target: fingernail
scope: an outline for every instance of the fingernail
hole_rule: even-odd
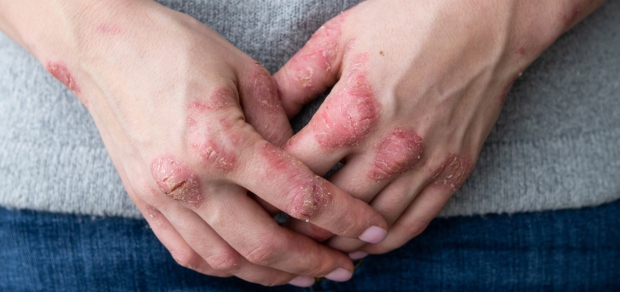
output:
[[[388,232],[384,229],[377,226],[372,226],[365,230],[359,237],[359,239],[366,242],[374,244],[382,242],[386,237]]]
[[[352,276],[352,272],[349,271],[342,268],[337,268],[325,276],[327,279],[335,281],[340,282],[348,281]]]
[[[348,254],[349,258],[351,258],[353,260],[358,260],[363,258],[367,256],[368,254],[368,253],[361,251],[355,251],[357,252],[352,252]]]
[[[299,287],[309,287],[313,285],[315,281],[315,279],[311,277],[303,276],[298,276],[289,282],[288,284]]]

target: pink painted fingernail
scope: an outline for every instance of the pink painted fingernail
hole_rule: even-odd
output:
[[[315,281],[315,279],[311,277],[303,276],[298,276],[289,282],[288,284],[299,287],[309,287],[313,285]]]
[[[348,254],[349,258],[351,258],[353,260],[358,260],[363,258],[367,256],[368,254],[368,253],[361,251],[355,251],[357,252],[352,252]]]
[[[382,242],[387,236],[387,231],[384,229],[377,226],[372,226],[365,230],[359,237],[359,239],[366,242],[374,244]]]
[[[348,281],[352,276],[352,272],[349,271],[342,268],[337,268],[325,276],[327,279],[335,281],[340,282]]]

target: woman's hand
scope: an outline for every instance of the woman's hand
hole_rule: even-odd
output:
[[[275,83],[267,71],[216,33],[192,18],[164,7],[153,1],[59,1],[2,3],[16,13],[3,14],[2,28],[36,56],[52,74],[76,94],[90,112],[129,195],[139,208],[157,236],[181,265],[206,274],[221,276],[234,275],[248,281],[269,285],[283,284],[310,285],[315,277],[326,276],[335,280],[347,280],[353,272],[352,262],[345,255],[278,225],[266,211],[247,194],[248,190],[267,202],[298,219],[315,224],[338,235],[374,242],[385,238],[386,221],[369,206],[317,176],[300,161],[278,148],[292,133],[278,96]],[[44,25],[34,26],[18,17],[30,13],[28,20],[41,19]],[[25,14],[24,5],[36,8]]]
[[[358,251],[351,256],[360,257],[367,253],[383,253],[399,247],[423,231],[472,171],[483,143],[495,123],[507,93],[515,80],[562,32],[595,9],[603,1],[443,1],[372,0],[360,4],[329,21],[317,31],[309,41],[275,76],[282,95],[283,105],[289,116],[296,114],[304,104],[333,85],[330,93],[309,124],[287,142],[284,149],[301,160],[318,174],[324,174],[341,160],[345,164],[329,180],[344,190],[369,203],[384,216],[391,226],[386,240],[379,244],[367,245],[357,240],[335,237],[328,241],[328,245],[347,252]],[[332,235],[303,221],[290,222],[291,228],[320,240],[328,239]]]

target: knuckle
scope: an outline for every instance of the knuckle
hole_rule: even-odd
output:
[[[271,236],[267,236],[261,240],[257,240],[248,250],[248,251],[244,256],[249,262],[262,266],[270,266],[274,264],[278,259],[278,253],[284,249],[279,246],[277,241]]]
[[[416,163],[420,160],[424,150],[424,146],[422,138],[416,134],[416,132],[411,129],[396,128],[387,135],[382,138],[380,142],[375,145],[375,156],[374,167],[369,174],[371,179],[379,181],[386,179],[394,175],[405,173],[413,168]]]
[[[205,110],[210,111],[216,111],[235,106],[236,92],[231,86],[227,85],[220,85],[212,88],[208,96],[207,102],[204,105],[206,106]]]
[[[444,160],[440,167],[435,170],[432,179],[434,184],[449,189],[453,192],[459,189],[464,183],[474,169],[475,163],[468,155],[449,154]]]
[[[236,151],[243,142],[245,135],[238,128],[238,122],[243,120],[233,115],[229,115],[220,118],[213,122],[205,123],[192,122],[190,118],[187,130],[187,143],[188,151],[192,157],[196,157],[202,167],[214,174],[219,174],[228,173],[234,170],[237,164],[237,156]]]
[[[190,143],[194,155],[199,157],[202,166],[214,173],[227,173],[232,171],[235,167],[237,159],[234,149],[230,145],[226,145],[224,139],[215,139],[208,137],[203,138],[201,137],[199,142],[194,142]]]
[[[197,270],[200,265],[201,258],[197,254],[191,250],[187,249],[181,250],[170,250],[171,254],[176,263],[183,267],[188,268],[193,270]]]
[[[289,213],[292,217],[308,222],[318,216],[328,204],[332,202],[334,194],[328,190],[323,179],[317,176],[316,175],[313,179],[295,184],[295,187],[291,190],[289,195],[292,199],[290,204],[287,209]]]
[[[169,154],[165,154],[155,159],[154,159],[151,165],[151,171],[160,192],[175,200],[185,203],[192,206],[196,206],[200,204],[203,198],[201,193],[199,179],[192,169],[184,162],[173,155]]]
[[[215,270],[228,273],[238,270],[241,265],[241,259],[239,255],[235,252],[231,250],[226,250],[228,251],[218,252],[213,255],[206,258],[206,262]]]
[[[186,130],[186,139],[187,151],[201,163],[203,167],[215,173],[228,172],[234,169],[236,162],[236,149],[243,140],[244,136],[238,130],[239,125],[244,124],[243,119],[243,114],[239,108],[233,91],[228,85],[216,87],[206,100],[197,100],[190,102],[187,109]],[[230,108],[230,111],[222,112],[225,108]]]
[[[343,147],[353,147],[364,141],[369,134],[375,129],[378,123],[379,119],[380,104],[376,101],[370,88],[363,74],[353,74],[354,76],[345,77],[351,85],[348,89],[341,89],[331,95],[327,101],[322,111],[312,120],[311,125],[315,134],[315,138],[320,145],[327,149],[339,149]]]
[[[144,205],[141,209],[143,215],[149,224],[149,226],[153,229],[161,229],[166,227],[166,220],[162,213],[154,207],[149,205]]]

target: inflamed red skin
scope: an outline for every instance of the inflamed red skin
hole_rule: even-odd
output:
[[[257,63],[253,66],[249,82],[245,83],[241,90],[242,95],[251,92],[256,98],[241,100],[241,106],[244,112],[246,122],[254,127],[259,134],[269,141],[273,141],[275,145],[279,146],[286,142],[286,138],[290,137],[293,133],[287,130],[283,132],[281,128],[283,108],[281,104],[278,88],[275,82],[268,71],[261,64]]]
[[[299,168],[303,163],[289,154],[280,150],[269,144],[264,144],[260,149],[260,154],[267,162],[271,167],[271,171],[264,174],[267,176],[277,175],[275,172],[286,174],[289,181],[294,181],[295,189],[290,190],[294,195],[291,205],[292,205],[290,215],[298,219],[308,221],[314,218],[317,211],[322,209],[333,200],[333,195],[327,187],[325,180],[316,175],[301,171]]]
[[[160,190],[165,194],[173,199],[189,205],[193,207],[199,207],[202,200],[202,196],[200,188],[200,184],[197,175],[183,162],[171,154],[168,154],[155,159],[151,165],[151,172]]]
[[[341,26],[346,18],[346,13],[342,13],[331,21],[320,27],[313,35],[306,45],[307,49],[298,53],[288,62],[290,78],[297,84],[294,85],[300,87],[313,95],[322,93],[326,87],[325,83],[322,77],[326,72],[336,72],[339,70],[338,63],[338,55],[340,47],[339,40],[341,33]],[[307,100],[294,101],[300,106],[307,102]]]
[[[73,77],[71,73],[68,69],[65,63],[60,61],[55,62],[48,62],[46,67],[48,72],[70,90],[77,94],[81,93],[80,92],[80,88]]]
[[[421,158],[424,150],[424,146],[422,138],[412,129],[397,128],[381,139],[381,140],[375,147],[375,151],[374,166],[369,173],[369,177],[376,181],[381,181],[386,179],[406,172],[412,169]]]
[[[352,147],[358,145],[368,134],[374,130],[378,122],[379,117],[380,105],[373,96],[372,89],[365,75],[365,65],[367,62],[367,55],[359,55],[354,58],[353,64],[351,69],[343,79],[344,81],[330,96],[323,106],[318,118],[313,119],[310,125],[313,129],[317,142],[321,145],[330,150],[335,150],[344,147]]]
[[[459,189],[473,170],[474,164],[469,157],[455,154],[450,154],[446,159],[442,166],[441,166],[433,177],[433,184],[438,186],[447,188],[453,191],[455,191]]]
[[[67,88],[75,94],[85,107],[88,107],[88,103],[87,99],[83,97],[80,87],[75,79],[73,75],[65,63],[61,61],[49,61],[46,66],[46,70],[55,78],[59,81]]]
[[[291,116],[298,112],[301,107],[315,96],[323,92],[332,84],[337,80],[336,75],[340,70],[340,63],[342,47],[340,40],[342,33],[342,23],[347,19],[347,13],[343,12],[330,21],[319,28],[312,36],[305,46],[306,50],[301,50],[293,56],[285,66],[285,71],[286,76],[273,76],[279,78],[278,85],[281,91],[287,92],[286,97],[282,99],[282,103],[287,114]],[[292,90],[303,92],[306,94],[297,94],[292,96],[287,93]],[[324,79],[326,74],[331,78],[328,80]]]
[[[235,167],[236,159],[235,148],[239,145],[240,141],[234,141],[233,135],[225,135],[217,134],[222,132],[229,133],[234,132],[232,128],[232,121],[223,117],[219,119],[217,123],[213,123],[212,119],[206,118],[235,105],[232,99],[230,90],[226,88],[222,88],[215,91],[207,101],[191,101],[187,109],[186,129],[187,142],[193,153],[198,154],[199,159],[206,168],[224,172],[230,171]]]

